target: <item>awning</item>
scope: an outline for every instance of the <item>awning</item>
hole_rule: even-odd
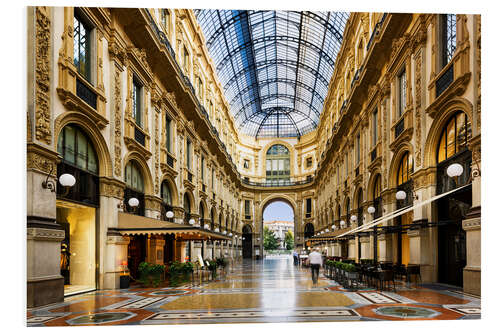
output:
[[[452,193],[462,189],[472,184],[470,183],[462,186],[444,193],[435,196],[431,198],[417,204],[409,207],[405,207],[398,209],[383,216],[374,220],[369,223],[356,227],[345,228],[334,232],[330,232],[319,236],[314,236],[309,240],[314,241],[324,241],[330,239],[338,239],[348,235],[367,231],[367,229],[371,228],[384,222],[392,219],[396,217],[428,204],[436,200],[446,196]]]
[[[231,240],[231,237],[215,232],[192,226],[184,225],[166,221],[120,212],[118,214],[118,228],[109,228],[118,232],[123,235],[136,235],[159,234],[175,234],[179,240]]]

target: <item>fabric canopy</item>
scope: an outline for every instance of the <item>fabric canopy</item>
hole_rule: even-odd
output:
[[[125,235],[168,234],[174,234],[179,236],[178,238],[186,240],[204,240],[208,239],[217,240],[231,240],[231,237],[222,234],[192,226],[179,224],[171,222],[125,213],[119,212],[118,217],[118,226],[116,229],[120,234]]]

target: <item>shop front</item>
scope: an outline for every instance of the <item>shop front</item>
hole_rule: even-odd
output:
[[[65,296],[97,289],[96,283],[97,241],[96,237],[97,219],[99,212],[99,174],[97,156],[92,143],[84,132],[78,126],[68,125],[63,128],[58,141],[58,153],[62,156],[62,160],[57,167],[57,178],[64,174],[72,175],[75,179],[75,185],[67,188],[57,186],[56,221],[65,231],[65,237],[61,243],[60,262],[60,272],[64,279],[64,294]]]

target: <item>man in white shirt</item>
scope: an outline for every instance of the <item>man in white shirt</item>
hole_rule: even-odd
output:
[[[309,254],[309,258],[308,258],[310,266],[311,266],[312,278],[314,284],[317,284],[318,279],[319,275],[319,270],[322,265],[322,257],[317,248],[316,248]]]

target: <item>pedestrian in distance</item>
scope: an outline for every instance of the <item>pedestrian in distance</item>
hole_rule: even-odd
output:
[[[314,249],[309,255],[308,260],[311,267],[312,278],[313,284],[317,284],[319,275],[319,270],[322,265],[322,257],[320,253],[318,248],[314,248]]]

